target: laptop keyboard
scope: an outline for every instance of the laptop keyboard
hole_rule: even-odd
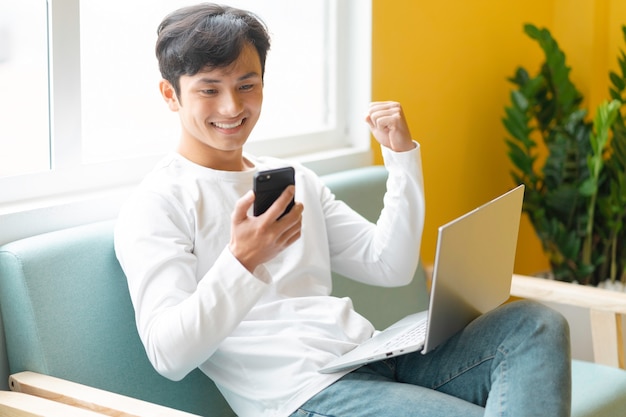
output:
[[[411,345],[424,342],[425,338],[426,329],[427,321],[423,320],[417,325],[413,328],[393,338],[380,347],[376,349],[374,353],[383,352],[389,352],[404,346]]]

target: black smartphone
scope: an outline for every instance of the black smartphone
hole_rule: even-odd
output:
[[[293,167],[281,168],[257,172],[254,178],[253,189],[255,193],[255,198],[253,212],[256,217],[265,212],[282,193],[287,186],[295,184],[295,173]],[[290,211],[294,204],[294,199],[292,199],[285,211],[279,218],[283,216]]]

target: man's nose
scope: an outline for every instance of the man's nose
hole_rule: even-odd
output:
[[[227,92],[222,95],[220,103],[220,113],[225,116],[229,116],[231,117],[239,115],[243,111],[243,106],[242,101],[237,93],[238,92]]]

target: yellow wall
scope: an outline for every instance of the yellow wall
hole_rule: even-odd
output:
[[[620,49],[625,49],[621,29],[626,22],[626,2],[622,0],[467,0],[433,1],[421,0],[373,0],[373,100],[399,100],[404,106],[413,136],[422,146],[427,204],[426,225],[423,241],[422,260],[429,265],[434,259],[437,227],[514,186],[509,174],[510,167],[504,142],[506,132],[501,122],[504,106],[508,105],[511,86],[506,80],[521,64],[533,75],[544,58],[538,44],[523,34],[523,23],[529,23],[548,28],[565,52],[573,81],[586,99],[585,105],[595,105],[608,97],[608,69],[617,69],[617,56]],[[533,230],[525,215],[522,220],[515,272],[527,274],[548,268]],[[378,153],[375,161],[382,162]]]

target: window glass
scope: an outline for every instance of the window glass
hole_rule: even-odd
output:
[[[168,110],[158,91],[160,77],[154,52],[157,25],[166,14],[181,6],[198,3],[195,1],[167,0],[111,0],[104,2],[80,1],[81,39],[81,91],[83,162],[92,162],[163,153],[172,149],[178,138],[178,116]],[[226,3],[254,11],[267,23],[272,39],[272,46],[267,59],[263,113],[250,141],[322,132],[334,128],[333,120],[335,101],[333,82],[335,74],[328,69],[333,65],[332,31],[328,29],[330,13],[329,0],[302,3],[288,0],[239,0]]]
[[[41,171],[50,169],[50,156],[48,110],[47,16],[45,0],[0,1],[0,90],[2,97],[0,103],[0,177]]]

